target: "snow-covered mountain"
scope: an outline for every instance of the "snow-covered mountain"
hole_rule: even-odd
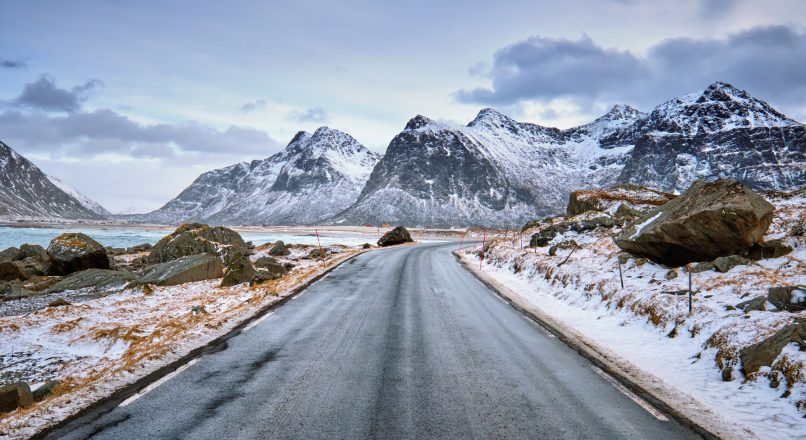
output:
[[[632,148],[632,137],[621,132],[642,117],[643,113],[626,106],[617,106],[605,115],[590,124],[565,131],[516,121],[492,109],[484,109],[466,126],[449,125],[418,116],[409,121],[404,130],[392,140],[384,157],[375,168],[357,203],[332,219],[349,223],[396,223],[440,227],[474,225],[517,226],[536,216],[557,212],[563,208],[572,189],[594,185],[608,185],[614,183]],[[615,139],[604,148],[599,140],[606,137]]]
[[[538,216],[563,212],[570,192],[575,189],[608,186],[618,183],[634,183],[668,191],[683,191],[696,179],[733,178],[759,190],[782,190],[803,187],[806,183],[806,138],[804,125],[785,117],[767,104],[728,84],[716,82],[703,91],[663,103],[648,114],[624,105],[614,106],[607,114],[588,124],[565,130],[517,122],[491,109],[484,109],[465,127],[436,122],[422,116],[414,117],[391,142],[386,154],[373,172],[357,203],[335,217],[333,221],[351,223],[398,223],[427,226],[491,225],[511,228]]]
[[[139,221],[173,224],[189,221],[203,221],[218,224],[312,224],[333,216],[355,202],[379,157],[344,132],[322,126],[313,133],[299,132],[284,150],[266,159],[241,163],[205,173],[175,198],[157,211],[129,218]]]
[[[730,178],[741,181],[758,191],[783,190],[803,187],[806,183],[806,126],[783,115],[766,103],[751,96],[746,92],[723,82],[715,82],[703,91],[674,99],[660,105],[639,121],[633,129],[638,135],[633,152],[618,180],[623,183],[636,183],[668,191],[682,192],[696,179]]]
[[[46,176],[49,180],[60,189],[74,198],[84,207],[97,214],[102,217],[107,217],[111,215],[111,213],[98,203],[93,200],[61,180],[53,176],[47,175]]]
[[[0,217],[19,218],[102,219],[105,215],[87,207],[92,206],[96,208],[100,208],[100,212],[106,212],[100,206],[83,196],[81,201],[71,193],[66,191],[56,184],[35,165],[27,159],[16,152],[4,143],[0,141]]]

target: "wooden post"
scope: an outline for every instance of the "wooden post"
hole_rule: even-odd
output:
[[[688,273],[689,289],[688,296],[689,316],[693,316],[692,292],[692,274],[691,269],[688,265],[686,268]]]
[[[481,271],[484,256],[484,252],[486,240],[486,229],[483,233],[483,241],[480,256],[480,263],[479,268]]]
[[[315,229],[319,251],[321,261],[323,266],[325,265],[324,256],[324,252],[323,252],[319,236],[318,231],[318,229]]]
[[[467,232],[467,230],[466,229],[462,236],[460,242],[460,246],[458,250],[461,250],[463,247],[463,243],[465,236]]]
[[[621,287],[623,290],[624,286],[623,277],[621,261],[620,262],[620,258],[617,254],[618,267],[620,280]]]

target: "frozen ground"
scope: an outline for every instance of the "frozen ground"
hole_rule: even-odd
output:
[[[332,265],[358,252],[356,247],[333,246],[326,262],[304,258],[313,248],[292,247],[292,254],[286,259],[297,266],[285,277],[253,287],[242,285],[226,288],[217,287],[221,280],[212,280],[167,287],[154,287],[152,292],[139,288],[126,290],[102,298],[62,307],[51,307],[27,314],[0,318],[0,376],[3,382],[22,380],[35,384],[54,379],[60,380],[61,384],[54,395],[32,407],[0,415],[0,439],[27,438],[46,426],[55,423],[95,401],[169,363],[225,333],[260,309],[279,300]],[[257,259],[263,251],[251,258]]]
[[[676,278],[667,281],[668,268],[649,262],[630,260],[623,266],[625,288],[620,288],[616,255],[620,252],[606,232],[559,236],[554,242],[572,238],[583,247],[569,256],[570,250],[558,250],[556,256],[548,256],[547,248],[521,249],[520,238],[495,240],[486,253],[483,270],[500,283],[521,295],[544,312],[671,387],[693,398],[714,412],[742,427],[750,438],[777,439],[806,438],[806,380],[803,376],[806,351],[799,351],[797,344],[790,344],[776,361],[777,368],[764,367],[756,376],[746,378],[741,374],[738,349],[764,339],[795,318],[806,318],[806,312],[792,313],[768,310],[745,313],[728,307],[766,293],[769,286],[806,284],[806,251],[802,236],[790,238],[796,250],[781,258],[762,260],[754,264],[735,267],[725,274],[711,271],[694,274],[694,315],[689,317],[687,296],[668,293],[688,288],[686,273],[681,270]],[[776,202],[777,212],[768,239],[787,235],[788,228],[802,226],[805,206],[803,199]],[[479,247],[463,250],[462,255],[477,267]],[[733,381],[722,381],[722,367],[732,367]],[[788,368],[792,375],[788,381],[782,372]],[[772,377],[781,383],[773,389]]]

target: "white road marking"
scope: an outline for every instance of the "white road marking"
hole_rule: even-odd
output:
[[[194,364],[198,362],[199,358],[195,358],[186,364],[178,368],[174,371],[166,375],[160,379],[154,382],[136,394],[128,398],[120,403],[118,407],[123,407],[127,406],[146,394],[177,375]]]
[[[668,418],[662,413],[656,409],[643,399],[626,388],[611,376],[593,364],[590,368],[599,375],[609,382],[620,391],[652,415],[652,416],[661,421],[668,421]]]
[[[274,313],[273,311],[272,311],[254,321],[253,321],[246,326],[242,329],[242,332],[247,332],[259,324]]]
[[[541,330],[550,338],[556,338],[556,336],[550,331],[534,319],[529,316],[525,315],[526,319],[528,320],[537,327]]]

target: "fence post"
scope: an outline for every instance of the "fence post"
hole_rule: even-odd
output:
[[[319,250],[320,258],[321,261],[323,266],[325,266],[324,255],[321,244],[318,232],[318,229],[315,229],[316,236],[317,238],[317,242]]]
[[[693,316],[692,292],[692,274],[691,269],[687,264],[686,268],[688,273],[688,283],[689,281],[688,296],[689,316]]]
[[[620,281],[621,287],[623,290],[624,286],[623,277],[621,260],[619,256],[617,255],[618,268]]]
[[[479,268],[481,271],[484,256],[484,252],[486,240],[486,229],[483,233],[483,241],[480,256],[480,263]]]

